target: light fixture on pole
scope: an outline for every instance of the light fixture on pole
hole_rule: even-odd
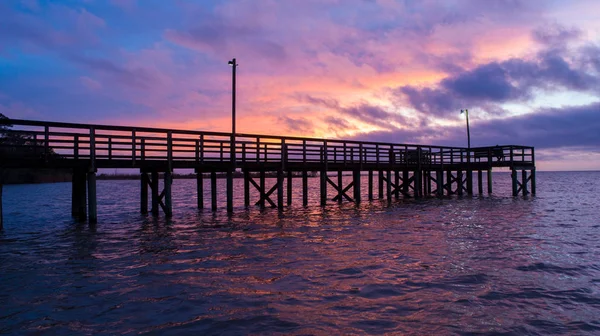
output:
[[[461,110],[461,114],[463,114],[463,112],[466,116],[467,131],[468,141],[468,149],[470,149],[471,148],[470,143],[470,131],[469,124],[468,109],[463,109],[465,110]]]
[[[230,148],[231,161],[233,166],[235,167],[236,155],[235,147],[236,121],[236,69],[238,65],[235,58],[234,58],[227,63],[232,67],[232,130]]]

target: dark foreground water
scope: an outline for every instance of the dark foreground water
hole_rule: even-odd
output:
[[[99,223],[93,227],[70,219],[70,184],[4,186],[5,229],[0,234],[0,333],[15,334],[206,334],[432,334],[600,334],[600,172],[581,173],[538,173],[538,197],[509,197],[508,175],[496,175],[496,196],[394,202],[390,207],[380,202],[364,202],[358,209],[351,204],[292,208],[284,211],[239,208],[231,218],[223,212],[195,211],[194,180],[175,180],[175,214],[172,220],[139,215],[138,181],[99,181]],[[312,201],[317,202],[317,179],[312,179]],[[237,193],[236,205],[243,202],[241,193]]]

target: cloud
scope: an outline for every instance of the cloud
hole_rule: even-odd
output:
[[[425,114],[442,117],[466,106],[482,108],[493,114],[503,110],[499,107],[503,103],[523,103],[532,99],[534,90],[544,90],[548,91],[569,90],[580,92],[597,92],[600,88],[600,74],[588,71],[586,67],[569,61],[564,51],[559,51],[551,49],[543,49],[532,59],[513,58],[499,62],[494,61],[489,63],[479,65],[472,69],[457,72],[443,79],[435,87],[418,87],[407,85],[395,89],[396,94],[404,96],[412,107]],[[579,48],[570,58],[579,58],[584,54],[588,57],[586,62],[596,67],[598,58],[584,48]]]
[[[542,149],[565,148],[574,148],[578,150],[589,150],[598,151],[600,139],[600,102],[582,106],[567,106],[560,108],[549,108],[541,109],[529,114],[504,118],[496,120],[480,120],[476,123],[471,123],[471,137],[473,146],[508,145],[527,145]],[[353,137],[358,140],[417,143],[439,145],[464,146],[466,141],[464,126],[448,126],[441,130],[437,127],[431,125],[419,129],[411,130],[396,129],[389,131],[382,131],[359,134]]]
[[[543,44],[555,47],[564,47],[568,43],[580,39],[584,33],[579,29],[574,27],[568,28],[563,26],[556,23],[552,24],[548,24],[537,28],[533,30],[532,35],[533,39],[538,42]]]
[[[280,123],[284,124],[287,130],[296,133],[298,132],[307,134],[306,133],[310,134],[314,132],[315,125],[309,120],[304,118],[293,118],[285,116],[282,116],[277,119]]]

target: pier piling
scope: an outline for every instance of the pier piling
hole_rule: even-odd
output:
[[[151,198],[152,206],[151,211],[153,216],[158,216],[159,214],[159,201],[160,203],[159,194],[159,176],[158,171],[154,170],[152,171],[151,172],[151,179],[150,183],[152,196]]]
[[[210,175],[211,181],[211,210],[213,211],[217,211],[217,178],[216,173],[215,171],[211,171]]]
[[[142,214],[147,214],[148,212],[148,176],[146,172],[142,172],[140,175],[140,210]]]
[[[307,206],[308,204],[308,172],[305,170],[303,170],[302,173],[302,184],[303,192],[302,190],[303,198],[303,206]]]
[[[97,203],[96,180],[96,172],[90,172],[87,174],[88,190],[88,219],[90,223],[97,223]]]
[[[226,199],[227,204],[226,206],[229,213],[233,212],[233,171],[234,170],[230,169],[226,171],[226,195],[227,201]]]
[[[199,209],[203,209],[204,207],[204,183],[203,176],[202,172],[198,171],[196,173],[196,177],[197,197],[197,208]]]
[[[172,186],[173,180],[171,171],[168,171],[164,173],[164,193],[165,201],[164,205],[165,205],[164,209],[165,214],[168,218],[172,216]]]

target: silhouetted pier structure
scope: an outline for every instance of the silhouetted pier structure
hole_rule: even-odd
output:
[[[246,134],[236,134],[233,148],[230,133],[177,130],[170,129],[64,123],[13,119],[0,121],[0,125],[14,125],[11,129],[3,132],[5,139],[15,138],[19,141],[3,141],[0,147],[1,168],[67,168],[73,170],[72,189],[72,214],[93,223],[97,220],[96,175],[98,168],[134,168],[140,170],[140,211],[157,215],[160,209],[168,216],[172,215],[172,174],[174,169],[194,169],[197,177],[197,206],[201,209],[205,207],[203,175],[209,174],[212,211],[217,209],[217,172],[226,174],[227,211],[233,211],[233,171],[242,171],[244,180],[244,204],[249,207],[252,202],[262,207],[269,205],[280,209],[284,208],[284,183],[287,178],[287,206],[292,204],[292,179],[302,179],[302,205],[308,205],[308,177],[310,172],[319,172],[321,205],[328,203],[327,188],[332,187],[336,193],[333,201],[361,202],[361,176],[364,171],[368,174],[368,199],[384,198],[391,202],[393,198],[474,194],[473,173],[477,173],[477,192],[483,194],[483,171],[487,171],[487,192],[492,193],[492,168],[505,167],[512,169],[512,195],[535,193],[535,164],[533,147],[510,145],[470,148],[323,139]],[[276,174],[276,183],[272,186],[265,185],[267,174]],[[343,172],[352,172],[351,183],[344,185],[342,177]],[[257,188],[259,200],[251,200],[250,187]],[[163,190],[159,190],[159,172],[164,180]],[[376,195],[373,175],[378,174]]]

